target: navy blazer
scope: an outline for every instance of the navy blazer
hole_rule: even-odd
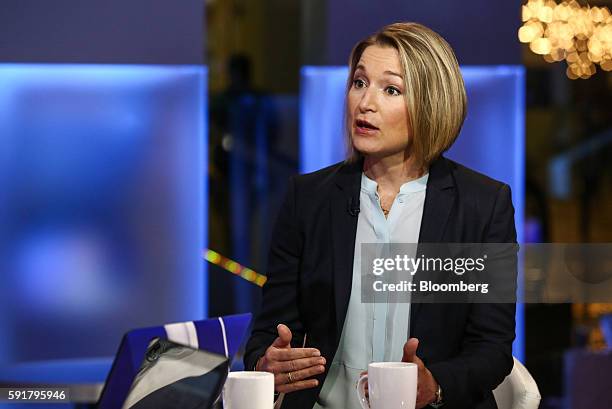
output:
[[[293,333],[292,346],[301,347],[306,333],[306,347],[318,348],[326,359],[328,369],[336,352],[347,311],[350,294],[357,223],[362,162],[346,163],[342,162],[313,173],[292,177],[275,225],[268,262],[267,281],[263,288],[262,308],[255,322],[245,353],[245,367],[251,370],[277,336],[276,325],[285,323]],[[510,372],[513,366],[512,345],[515,335],[515,304],[423,304],[412,303],[409,333],[420,340],[417,353],[443,389],[444,409],[467,408],[497,408],[492,391]],[[517,243],[510,187],[441,156],[430,165],[419,238],[420,243],[454,242],[475,243]],[[318,377],[319,387],[286,394],[282,408],[297,409],[311,409],[316,401],[328,370]]]

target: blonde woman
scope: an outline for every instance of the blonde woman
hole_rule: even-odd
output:
[[[509,187],[445,158],[442,154],[455,142],[466,115],[466,91],[456,58],[448,43],[431,29],[415,23],[396,23],[384,27],[378,32],[355,45],[350,57],[346,99],[346,127],[350,152],[347,160],[313,173],[292,178],[274,230],[261,312],[257,319],[245,353],[246,368],[274,372],[277,392],[286,394],[282,407],[293,409],[330,408],[360,408],[354,389],[359,375],[373,361],[411,361],[419,366],[417,408],[428,406],[449,408],[497,408],[491,392],[513,368],[511,348],[515,333],[515,304],[397,304],[383,309],[360,301],[361,243],[434,243],[439,242],[516,243],[513,206]]]

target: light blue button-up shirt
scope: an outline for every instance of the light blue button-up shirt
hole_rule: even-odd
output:
[[[387,218],[383,214],[377,190],[377,183],[362,173],[360,199],[360,206],[355,245],[351,293],[346,317],[338,348],[321,391],[318,402],[312,409],[330,408],[335,409],[361,409],[355,390],[360,373],[365,370],[370,362],[391,361],[400,361],[403,353],[403,345],[407,341],[409,332],[410,303],[404,301],[400,303],[378,298],[376,303],[361,303],[361,243],[417,243],[418,239],[423,210],[428,174],[402,185],[393,203]]]

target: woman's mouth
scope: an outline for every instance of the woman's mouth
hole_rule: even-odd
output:
[[[375,126],[367,121],[362,119],[357,119],[354,124],[356,133],[366,135],[370,135],[377,132],[380,129]]]

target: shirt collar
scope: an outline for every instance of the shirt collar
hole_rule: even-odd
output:
[[[427,182],[429,177],[429,173],[425,173],[424,175],[417,179],[409,181],[401,185],[400,189],[399,194],[405,194],[417,192],[421,191],[426,190]],[[377,184],[378,183],[366,176],[364,172],[362,172],[361,183],[361,189],[364,193],[376,195],[377,191]]]

